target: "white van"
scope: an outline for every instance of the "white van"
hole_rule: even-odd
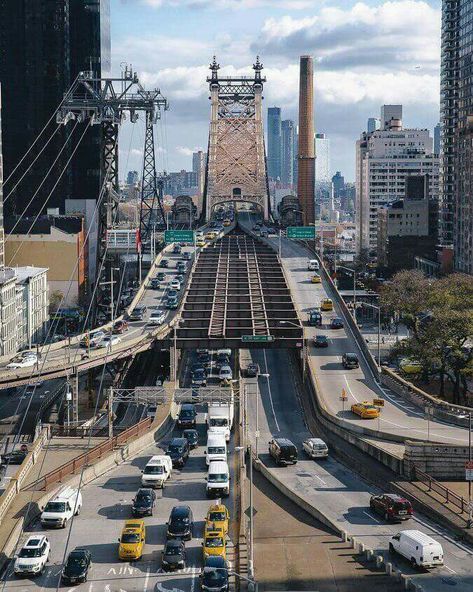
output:
[[[209,466],[207,478],[207,482],[206,493],[208,497],[225,497],[229,495],[230,491],[230,477],[228,463],[225,461],[212,461]]]
[[[226,443],[225,434],[209,431],[207,437],[207,446],[205,452],[207,465],[214,461],[227,461],[227,447]]]
[[[40,519],[42,526],[47,527],[65,528],[68,521],[75,515],[79,515],[82,507],[82,496],[80,491],[72,487],[65,487],[58,492],[53,498],[48,501],[41,514]]]
[[[143,487],[163,488],[165,481],[171,477],[172,471],[172,461],[170,457],[166,455],[154,455],[148,462],[142,472],[141,482]]]
[[[389,548],[390,552],[395,552],[403,556],[410,561],[414,567],[422,567],[426,568],[439,566],[443,566],[443,550],[441,544],[423,532],[416,530],[405,530],[399,532],[390,539]]]
[[[319,264],[317,260],[315,259],[310,259],[312,260],[308,260],[308,264],[307,269],[311,271],[319,271]]]

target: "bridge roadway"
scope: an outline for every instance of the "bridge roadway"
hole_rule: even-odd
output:
[[[254,385],[247,388],[247,416],[249,420],[249,433],[253,435],[253,445],[257,411],[260,435],[258,447],[260,459],[281,482],[301,496],[339,527],[370,548],[381,551],[387,561],[392,561],[395,567],[410,575],[429,592],[443,592],[453,585],[458,592],[468,592],[473,589],[473,548],[455,540],[453,534],[435,524],[425,516],[418,514],[411,520],[400,525],[387,523],[380,517],[371,513],[369,509],[369,497],[379,491],[365,482],[353,471],[330,456],[327,460],[315,461],[303,456],[301,442],[310,435],[304,421],[303,413],[297,397],[297,390],[293,378],[297,370],[292,367],[288,353],[280,350],[241,350],[241,365],[243,369],[250,359],[258,363],[262,373],[269,374],[269,378],[263,377],[258,378],[259,396]],[[401,530],[411,528],[423,531],[441,543],[444,551],[445,566],[430,571],[424,570],[414,571],[408,562],[397,556],[390,556],[388,550],[389,538]],[[299,463],[287,467],[276,467],[268,453],[268,441],[273,437],[289,437],[299,448]],[[244,379],[244,384],[254,384],[256,379]]]
[[[164,299],[167,283],[177,275],[176,264],[182,257],[171,252],[169,246],[163,253],[163,257],[169,261],[169,267],[157,266],[153,277],[159,272],[166,272],[166,286],[162,282],[162,288],[158,290],[152,289],[149,284],[145,288],[142,296],[136,304],[147,308],[143,321],[128,321],[128,330],[119,336],[122,341],[108,350],[104,348],[90,349],[90,352],[85,348],[79,346],[79,338],[73,338],[71,345],[65,342],[39,348],[42,358],[39,367],[39,373],[42,379],[55,377],[66,376],[76,368],[80,371],[99,366],[117,359],[129,357],[130,353],[134,354],[150,348],[162,328],[149,326],[148,322],[150,314],[153,308],[164,308],[166,315],[165,324],[169,324],[175,317],[178,311],[166,310]],[[17,386],[30,382],[38,373],[37,369],[31,367],[13,370],[6,368],[7,362],[0,370],[0,387]],[[183,247],[182,252],[190,252],[193,258],[194,246]],[[185,280],[187,284],[193,259],[189,264]],[[187,286],[183,285],[181,289],[181,297]]]
[[[59,582],[70,527],[57,530],[43,529],[38,521],[22,536],[20,543],[35,532],[47,535],[51,543],[51,559],[42,577],[18,579],[12,574],[12,566],[7,570],[4,581],[0,581],[0,590],[24,592],[53,589],[90,592],[193,592],[200,589],[199,576],[203,564],[201,547],[205,515],[210,505],[217,502],[206,498],[205,488],[207,471],[204,452],[206,440],[205,409],[201,404],[198,415],[199,446],[191,452],[191,456],[183,469],[174,469],[171,478],[162,490],[157,490],[157,501],[153,516],[145,518],[146,530],[146,543],[142,561],[124,562],[118,559],[118,539],[125,520],[132,517],[130,509],[133,496],[140,487],[141,471],[151,456],[165,449],[172,436],[179,436],[182,432],[177,427],[159,442],[82,488],[83,504],[81,514],[73,519],[68,552],[78,547],[91,550],[93,563],[87,583],[72,586],[61,586]],[[187,555],[187,568],[170,574],[161,571],[161,551],[166,540],[166,524],[173,506],[182,504],[190,506],[193,512],[195,525],[194,539],[186,543]],[[230,539],[235,542],[238,530],[236,524],[238,493],[235,475],[239,456],[233,452],[235,434],[230,443],[229,464],[232,478],[230,496],[223,500],[231,515]],[[235,567],[233,542],[228,547],[230,567]],[[184,378],[190,376],[186,371]]]
[[[312,284],[310,280],[313,273],[307,270],[307,260],[314,257],[309,250],[300,244],[283,237],[281,241],[282,249],[282,262],[295,304],[301,318],[305,325],[305,336],[308,343],[309,369],[315,376],[320,399],[327,411],[333,416],[344,419],[347,423],[380,431],[388,435],[410,439],[468,445],[468,433],[467,429],[432,420],[428,423],[422,410],[376,382],[346,322],[343,330],[331,330],[329,324],[332,317],[344,317],[335,302],[335,311],[323,313],[323,326],[316,328],[307,325],[307,312],[319,304],[323,298],[332,296],[329,287],[322,278],[322,284]],[[385,398],[385,404],[379,420],[363,420],[349,411],[352,404],[359,401],[371,400],[379,397]],[[342,365],[341,358],[344,352],[356,352],[361,363],[359,369],[345,370]],[[329,341],[328,348],[314,348],[311,341],[316,334],[326,334]],[[256,219],[250,215],[240,213],[239,222],[247,229],[251,229]],[[340,398],[343,388],[348,396],[343,412]],[[266,239],[277,249],[279,238]]]

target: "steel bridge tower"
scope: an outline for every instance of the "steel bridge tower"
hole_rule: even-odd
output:
[[[210,66],[211,74],[207,79],[210,89],[211,113],[203,213],[208,220],[214,208],[220,204],[231,202],[248,202],[256,205],[262,210],[265,220],[269,214],[269,198],[265,154],[262,111],[262,98],[263,84],[267,80],[260,75],[263,67],[258,58],[253,66],[254,77],[218,77],[219,65],[215,58]]]

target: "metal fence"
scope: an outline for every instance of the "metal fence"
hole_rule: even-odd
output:
[[[449,489],[437,481],[414,465],[413,468],[413,474],[414,480],[418,481],[427,486],[428,490],[433,492],[443,497],[445,503],[451,504],[460,510],[460,513],[469,513],[469,505],[467,500]],[[469,521],[465,517],[465,522]]]

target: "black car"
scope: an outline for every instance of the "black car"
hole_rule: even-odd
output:
[[[164,571],[169,571],[186,568],[186,555],[184,542],[180,539],[171,539],[166,542],[163,552],[162,550],[162,567]]]
[[[315,347],[328,347],[328,339],[326,335],[316,335],[313,342]]]
[[[153,289],[159,289],[160,287],[160,280],[157,278],[152,278],[150,282],[150,287]]]
[[[193,536],[193,527],[194,529],[193,514],[191,508],[185,504],[180,506],[176,506],[172,509],[169,520],[167,523],[167,539],[176,538],[180,538],[186,540],[191,540]]]
[[[199,386],[205,387],[207,384],[207,375],[205,369],[200,368],[194,371],[191,376],[192,386],[195,387],[201,387]]]
[[[200,575],[201,583],[201,590],[205,592],[209,591],[216,592],[228,592],[229,588],[228,566],[224,558],[220,556],[211,556],[206,559],[203,570]]]
[[[343,354],[342,359],[342,364],[344,368],[349,369],[358,368],[359,366],[359,361],[358,357],[356,353],[349,353],[347,352]]]
[[[253,377],[257,377],[259,374],[260,369],[258,364],[256,363],[249,363],[246,370],[246,375],[248,378]]]
[[[167,299],[173,299],[178,297],[178,291],[174,289],[169,289],[167,292]]]
[[[145,312],[146,312],[146,307],[144,306],[137,306],[130,312],[129,316],[129,320],[132,321],[139,321],[143,320]]]
[[[331,329],[342,329],[344,326],[343,320],[341,318],[337,317],[331,319],[330,326]]]
[[[194,448],[198,446],[198,442],[199,440],[198,431],[195,429],[185,429],[183,432],[183,437],[188,441],[190,448]]]
[[[196,362],[191,365],[191,374],[194,374],[195,372],[202,371],[207,375],[207,371],[206,370],[201,362]]]
[[[297,464],[297,449],[295,445],[288,439],[284,438],[275,438],[269,442],[269,452],[277,464],[280,465]]]
[[[211,364],[211,357],[209,353],[207,352],[202,352],[198,354],[198,360],[206,369],[210,368]]]
[[[132,506],[132,515],[135,517],[150,515],[153,515],[153,510],[155,505],[156,499],[156,495],[153,489],[147,488],[140,488],[136,495],[133,499]]]
[[[87,581],[88,573],[91,566],[91,554],[89,550],[79,548],[70,552],[67,558],[61,577],[64,583],[72,584]]]
[[[1,464],[4,465],[10,464],[11,465],[21,465],[24,460],[28,454],[28,450],[15,450],[3,455],[2,456]]]
[[[183,467],[185,464],[189,456],[190,448],[188,441],[184,438],[173,438],[168,446],[166,454],[170,457],[172,461],[173,467]]]
[[[166,275],[165,272],[158,272],[157,276],[155,277],[160,281],[164,281],[166,279]]]
[[[196,425],[196,421],[197,413],[194,405],[190,403],[181,404],[181,408],[178,416],[177,423],[178,427],[185,428],[194,428]]]
[[[169,267],[169,263],[168,259],[163,258],[160,263],[160,266],[164,268],[168,268]]]
[[[175,244],[173,248],[173,253],[176,254],[181,254],[182,249],[180,245],[179,244]]]

